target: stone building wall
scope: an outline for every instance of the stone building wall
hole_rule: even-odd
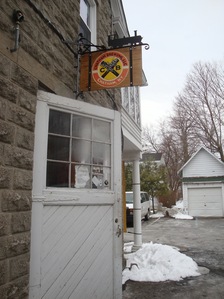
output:
[[[76,40],[79,32],[79,1],[73,1],[51,0],[47,1],[35,0],[0,0],[0,7],[0,146],[0,298],[28,298],[29,266],[30,238],[32,179],[34,140],[36,97],[38,89],[44,89],[59,95],[74,98],[76,75],[77,56],[61,41],[60,36],[68,40]],[[107,45],[107,36],[111,33],[111,18],[110,1],[96,0],[98,8],[97,22],[99,44]],[[119,107],[120,95],[118,90],[108,92],[104,91],[85,93],[83,98],[77,99],[88,102],[113,109]],[[20,40],[19,49],[13,53],[9,50],[15,47],[12,16],[14,8],[23,11],[24,19],[20,26]],[[70,45],[71,49],[76,51],[76,46]],[[50,27],[46,20],[50,21],[53,26]]]

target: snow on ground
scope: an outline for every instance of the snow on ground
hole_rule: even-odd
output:
[[[200,275],[197,264],[193,260],[193,259],[181,253],[176,249],[167,245],[155,244],[151,243],[146,243],[142,245],[142,248],[135,252],[131,253],[130,254],[133,243],[126,243],[124,247],[126,263],[127,267],[123,270],[122,279],[123,285],[127,280],[140,281],[144,281],[157,282],[170,280],[174,281],[178,281],[184,278],[192,276],[198,276]]]
[[[191,220],[194,218],[191,216],[186,214],[182,214],[184,213],[178,211],[173,217],[173,218],[178,219],[182,219]]]
[[[179,209],[183,209],[184,208],[183,201],[184,200],[181,200],[177,201],[175,206],[173,206]]]
[[[164,214],[160,211],[156,212],[158,213],[152,214],[151,213],[150,218],[160,218],[164,217]]]
[[[143,244],[141,249],[135,252],[131,253],[133,242],[124,244],[124,257],[126,260],[126,267],[123,271],[122,278],[123,285],[127,280],[142,281],[148,281],[155,282],[171,280],[176,281],[182,280],[184,278],[192,276],[198,276],[200,275],[197,264],[193,260],[193,259],[178,251],[178,249],[167,245],[148,243]],[[157,213],[149,215],[152,218],[160,218],[168,215],[176,219],[193,219],[193,217],[186,214],[186,211],[183,206],[183,201],[179,201],[176,205],[171,208],[161,208],[161,211],[157,211]]]
[[[160,218],[166,216],[164,215],[168,215],[173,218],[178,219],[183,219],[190,220],[194,219],[193,217],[187,214],[185,208],[184,210],[183,201],[181,200],[177,202],[176,205],[171,208],[169,208],[161,207],[161,210],[156,212],[155,214],[151,214],[150,217],[151,218]]]

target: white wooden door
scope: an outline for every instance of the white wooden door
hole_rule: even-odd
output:
[[[120,116],[118,112],[41,92],[38,99],[35,137],[34,174],[31,243],[30,294],[30,298],[57,299],[122,298],[121,276],[122,270],[122,242],[120,230],[122,224],[121,175]],[[87,159],[84,164],[73,163],[72,154],[68,154],[69,162],[64,163],[61,152],[57,148],[64,144],[62,151],[66,154],[65,143],[69,144],[79,151],[77,144],[84,143],[75,135],[67,142],[68,136],[58,136],[54,132],[49,135],[50,127],[49,115],[51,110],[55,110],[59,112],[67,113],[73,117],[71,123],[77,124],[77,114],[82,123],[82,129],[87,133],[87,128],[83,129],[83,125],[87,123],[84,118],[96,119],[96,130],[100,131],[95,133],[93,143],[99,134],[104,134],[105,128],[100,125],[109,123],[111,142],[105,145],[100,142],[94,155],[94,146],[90,147],[91,153],[94,157],[94,163],[88,162],[88,156],[83,154],[86,150],[87,139],[85,146],[81,146],[82,152],[81,156]],[[51,144],[58,146],[51,154]],[[63,178],[69,173],[67,180]]]
[[[218,217],[223,216],[223,211],[222,192],[222,188],[220,187],[204,187],[202,188],[189,188],[188,191],[188,204],[189,214],[192,216],[209,216]]]

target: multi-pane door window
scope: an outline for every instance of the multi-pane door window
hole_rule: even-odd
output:
[[[91,188],[106,189],[111,188],[111,123],[109,122],[80,115],[63,112],[51,109],[49,116],[48,143],[47,162],[47,187]]]

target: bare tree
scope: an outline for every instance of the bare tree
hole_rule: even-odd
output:
[[[223,143],[224,99],[224,74],[223,69],[216,64],[203,63],[196,63],[193,67],[192,72],[188,75],[185,87],[176,100],[175,104],[185,111],[185,117],[191,121],[191,132],[195,140],[198,140],[213,152],[218,152],[222,161],[224,161]]]
[[[153,152],[159,152],[160,146],[161,140],[160,142],[160,137],[158,133],[157,129],[152,126],[150,127],[147,126],[143,128],[142,135],[143,150],[145,150],[149,151],[149,150]]]
[[[165,162],[167,177],[167,181],[169,186],[169,190],[170,190],[176,194],[177,191],[180,185],[180,179],[178,175],[178,171],[182,165],[182,151],[177,134],[172,129],[170,125],[170,120],[168,119],[167,121],[161,122],[157,131],[150,130],[142,131],[148,133],[144,135],[145,140],[146,140],[148,145],[148,149],[149,149],[155,152],[162,152]]]
[[[184,89],[179,93],[174,102],[174,106],[173,115],[163,122],[156,131],[152,128],[143,129],[143,134],[145,142],[149,149],[156,152],[162,152],[164,156],[168,176],[169,188],[175,193],[178,189],[180,185],[180,179],[178,175],[178,171],[188,160],[200,145],[204,145],[213,152],[219,153],[221,161],[224,161],[224,141],[223,137],[224,129],[224,70],[222,66],[215,63],[202,63],[200,62],[193,65],[192,71],[188,74]]]
[[[172,117],[171,115],[170,121],[170,125],[172,129],[175,133],[178,140],[179,147],[181,148],[182,154],[182,158],[181,160],[183,164],[186,163],[191,156],[196,150],[198,146],[199,140],[195,141],[194,126],[193,122],[188,112],[182,104],[182,99],[180,94],[176,99],[175,103],[174,104],[174,113]]]

